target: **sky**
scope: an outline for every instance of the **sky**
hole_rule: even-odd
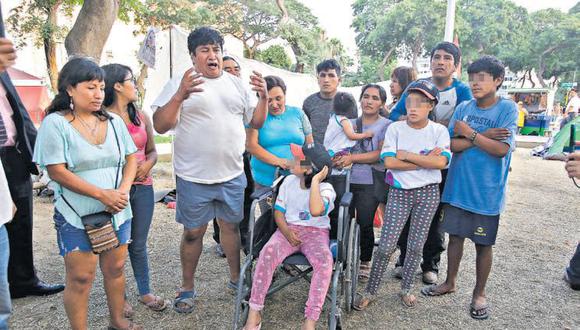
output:
[[[341,40],[348,50],[349,54],[353,57],[356,53],[355,32],[350,27],[353,19],[351,5],[355,0],[298,0],[311,9],[314,15],[317,16],[321,25],[326,31],[329,38],[337,38]],[[528,9],[531,12],[547,8],[556,8],[565,11],[567,11],[576,4],[578,0],[510,0],[513,2]]]

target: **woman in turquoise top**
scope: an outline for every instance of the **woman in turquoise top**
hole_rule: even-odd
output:
[[[58,82],[58,93],[49,107],[38,133],[33,160],[42,167],[47,169],[55,192],[55,209],[54,220],[60,252],[64,257],[66,270],[66,287],[64,291],[64,303],[71,329],[87,329],[88,298],[98,262],[102,271],[110,314],[110,329],[142,329],[129,321],[123,314],[125,280],[124,275],[124,266],[127,255],[127,248],[130,238],[132,212],[129,203],[129,192],[135,176],[137,167],[135,155],[136,148],[123,121],[119,116],[107,113],[102,107],[104,96],[104,71],[94,62],[85,58],[76,58],[69,61],[60,72]],[[79,216],[105,211],[114,214],[113,221],[120,246],[97,255],[92,253],[90,243]]]
[[[286,85],[280,77],[268,75],[265,79],[267,84],[269,112],[266,121],[260,130],[249,128],[247,132],[247,149],[252,155],[251,163],[252,174],[257,187],[262,186],[270,186],[275,179],[277,167],[287,171],[291,166],[293,158],[290,148],[290,144],[296,144],[313,143],[312,130],[309,120],[301,109],[294,107],[285,104]]]

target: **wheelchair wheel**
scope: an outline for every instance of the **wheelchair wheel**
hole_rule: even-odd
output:
[[[337,310],[335,314],[329,313],[329,317],[328,324],[329,330],[342,330],[341,319],[340,309],[338,307]]]
[[[351,262],[353,266],[352,265],[351,272],[351,281],[352,287],[350,299],[350,304],[347,308],[348,311],[350,311],[355,300],[357,291],[359,277],[360,261],[360,228],[358,224],[355,224],[354,236],[353,243],[353,250]]]
[[[354,273],[358,274],[358,266],[356,261],[358,260],[358,238],[357,233],[358,225],[353,217],[350,222],[349,231],[347,238],[347,252],[346,254],[347,258],[345,262],[346,265],[345,274],[343,278],[344,288],[344,302],[346,311],[350,313],[352,306],[353,300],[352,300],[356,292],[356,284],[357,278],[352,277]]]

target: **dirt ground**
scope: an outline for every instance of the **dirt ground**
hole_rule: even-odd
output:
[[[418,276],[414,290],[419,296],[419,305],[413,310],[404,309],[397,298],[399,283],[389,273],[381,290],[381,298],[364,312],[354,312],[345,316],[343,326],[348,329],[430,329],[435,328],[514,329],[580,329],[580,292],[570,290],[562,280],[563,272],[580,237],[580,205],[577,200],[580,192],[565,175],[562,163],[529,157],[529,149],[518,149],[512,163],[506,211],[502,216],[494,258],[492,273],[488,283],[488,300],[491,305],[491,318],[485,322],[472,320],[467,311],[474,282],[474,249],[472,243],[466,246],[464,259],[461,266],[457,293],[443,297],[427,299],[417,293],[422,286]],[[135,321],[148,329],[230,329],[233,315],[233,296],[225,287],[228,279],[226,260],[216,257],[213,251],[212,229],[208,229],[204,243],[204,250],[196,276],[197,289],[200,294],[195,311],[188,315],[177,314],[171,308],[161,313],[151,312],[138,303],[136,287],[129,263],[126,270],[128,296],[136,311]],[[151,282],[154,293],[171,299],[180,281],[179,241],[182,229],[174,220],[174,211],[157,203],[149,243]],[[63,259],[59,256],[53,227],[51,201],[46,198],[36,198],[34,206],[35,263],[41,279],[51,283],[63,282],[65,276]],[[20,299],[13,301],[12,329],[67,329],[68,325],[61,294],[49,297]],[[308,287],[302,280],[266,301],[263,329],[299,329]],[[90,295],[89,323],[91,329],[105,329],[108,323],[108,312],[100,272]],[[170,163],[161,163],[155,169],[156,189],[172,187]],[[318,324],[322,330],[326,325],[328,303]],[[441,279],[445,274],[446,258],[443,254]]]

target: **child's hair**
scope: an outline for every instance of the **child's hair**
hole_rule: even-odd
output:
[[[473,74],[483,72],[489,73],[494,79],[501,78],[501,82],[496,88],[498,91],[503,83],[505,72],[505,66],[500,60],[493,56],[489,55],[486,55],[474,61],[467,69],[468,74]]]
[[[337,92],[334,98],[333,103],[333,110],[336,115],[345,116],[352,119],[357,117],[358,113],[356,102],[353,96],[349,93],[341,92]]]

